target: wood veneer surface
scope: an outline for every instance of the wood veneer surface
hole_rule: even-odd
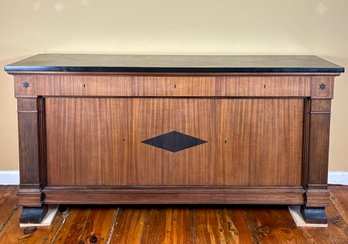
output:
[[[299,186],[301,177],[303,109],[303,99],[194,99],[116,98],[55,98],[46,98],[47,154],[48,185],[217,185],[254,185]],[[145,140],[171,131],[176,131],[208,141],[203,144],[174,153],[142,143]]]

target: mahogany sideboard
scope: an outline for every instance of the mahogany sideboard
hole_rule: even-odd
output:
[[[114,55],[40,54],[6,66],[5,70],[14,76],[18,111],[20,167],[19,205],[23,206],[20,222],[40,222],[46,213],[48,204],[272,204],[301,205],[301,211],[305,221],[313,223],[326,223],[325,207],[330,199],[327,184],[331,101],[334,89],[334,77],[344,72],[344,68],[315,56],[236,56]]]

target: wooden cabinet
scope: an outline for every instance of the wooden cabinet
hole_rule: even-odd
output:
[[[24,206],[21,221],[39,221],[45,213],[47,204],[277,204],[302,205],[302,212],[307,222],[326,222],[325,207],[328,203],[329,194],[327,190],[328,154],[331,100],[333,96],[334,77],[345,71],[341,67],[314,56],[176,56],[98,55],[48,55],[37,56],[6,66],[6,70],[15,76],[15,93],[18,103],[20,166],[20,205]]]

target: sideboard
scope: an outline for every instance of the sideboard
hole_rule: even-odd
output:
[[[327,184],[331,103],[334,89],[334,77],[344,72],[344,68],[315,56],[290,56],[168,55],[99,55],[77,54],[40,54],[6,66],[5,70],[14,76],[18,115],[20,167],[19,205],[23,206],[20,222],[40,222],[46,213],[48,204],[272,204],[301,205],[301,213],[306,221],[312,223],[326,223],[325,207],[330,199]]]

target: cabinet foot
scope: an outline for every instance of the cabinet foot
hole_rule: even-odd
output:
[[[328,223],[327,222],[327,218],[325,210],[325,208],[323,207],[314,208],[310,207],[301,206],[301,213],[304,219],[307,223],[324,224]]]
[[[47,205],[42,205],[42,207],[23,207],[21,216],[20,217],[19,222],[22,223],[41,223],[43,219],[47,213],[48,209]]]

